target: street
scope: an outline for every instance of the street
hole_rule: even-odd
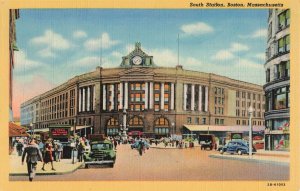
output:
[[[199,147],[186,149],[158,149],[152,148],[146,151],[146,153],[139,157],[137,150],[132,150],[129,145],[119,145],[117,148],[117,159],[114,168],[103,166],[102,167],[92,166],[88,169],[83,168],[79,169],[73,173],[62,175],[47,175],[35,177],[34,181],[59,181],[63,180],[68,181],[78,181],[83,180],[87,181],[106,180],[120,180],[143,181],[176,180],[233,180],[289,180],[289,166],[287,165],[265,164],[235,160],[229,160],[213,158],[208,157],[211,154],[216,153],[216,151],[201,151]],[[10,176],[10,181],[28,181],[28,176]]]

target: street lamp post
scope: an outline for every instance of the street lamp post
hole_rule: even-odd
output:
[[[86,124],[86,120],[85,123],[85,138],[86,136],[86,127],[87,129]]]
[[[173,121],[171,124],[172,128],[172,133],[174,138],[175,130],[174,132],[175,123]],[[171,136],[172,136],[172,135],[171,134]]]
[[[252,156],[252,140],[253,142],[252,137],[252,121],[253,109],[251,105],[248,110],[250,116],[249,117],[249,156]]]
[[[33,137],[33,123],[30,123],[31,136]]]
[[[76,145],[75,146],[76,142],[75,138],[76,132],[76,119],[74,119],[74,127],[73,131],[74,141],[74,145],[72,146],[74,146],[72,150],[72,164],[75,164],[75,155],[74,157],[75,153]]]

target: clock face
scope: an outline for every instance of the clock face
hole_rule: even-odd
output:
[[[132,60],[133,64],[138,65],[140,65],[142,62],[142,58],[139,56],[135,56],[135,58],[134,56]]]

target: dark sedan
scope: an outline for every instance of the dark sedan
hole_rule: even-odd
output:
[[[226,152],[227,153],[234,154],[236,153],[240,155],[244,154],[248,154],[249,152],[249,145],[248,143],[244,141],[240,141],[236,140],[237,141],[231,141],[227,143],[224,147],[220,148],[220,154],[222,154]],[[252,148],[252,152],[256,152],[256,150],[253,146]]]

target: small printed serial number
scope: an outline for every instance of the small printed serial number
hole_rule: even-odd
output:
[[[285,183],[267,183],[267,186],[285,186]]]

